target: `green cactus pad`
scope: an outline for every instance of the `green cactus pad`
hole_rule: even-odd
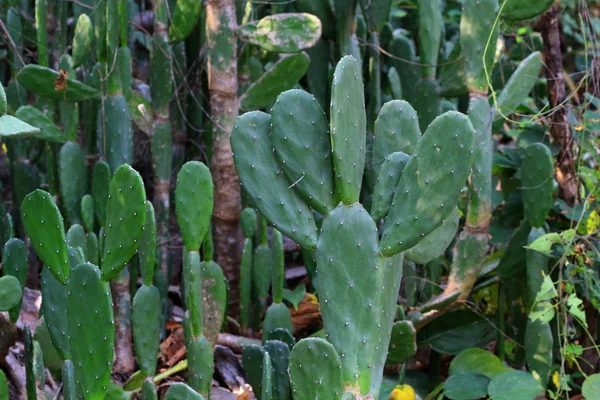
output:
[[[0,84],[0,116],[2,116],[7,113],[7,100],[6,93],[2,84]]]
[[[19,281],[16,277],[9,275],[4,275],[0,280],[0,311],[8,311],[13,308],[19,305],[22,300],[22,296],[23,292]]]
[[[316,225],[311,211],[295,192],[288,189],[292,182],[286,179],[280,171],[269,140],[271,119],[268,114],[260,112],[252,112],[243,115],[237,119],[231,137],[231,143],[234,154],[235,165],[244,188],[251,198],[258,211],[273,223],[277,229],[303,247],[312,248],[316,245],[317,238]]]
[[[194,338],[200,336],[203,330],[203,309],[201,265],[199,253],[196,251],[189,252],[184,250],[183,255],[183,273],[185,289],[184,291],[187,314],[190,321],[191,336]]]
[[[27,255],[28,255],[25,243],[19,239],[14,238],[6,241],[2,254],[2,269],[3,275],[16,277],[19,282],[21,291],[24,289],[27,278],[28,266]],[[14,307],[9,310],[10,318],[12,322],[16,322],[19,316],[22,301],[19,301]]]
[[[127,100],[129,100],[131,96],[131,91],[133,78],[132,73],[132,59],[131,50],[127,47],[120,47],[117,52],[117,60],[119,71],[119,76],[121,81],[121,85],[123,93],[123,97]]]
[[[115,173],[111,182],[107,207],[106,226],[102,262],[103,279],[108,280],[116,278],[120,272],[135,253],[144,228],[146,211],[145,204],[145,192],[141,175],[128,165],[122,165]]]
[[[283,237],[281,233],[274,228],[272,235],[272,291],[273,301],[280,304],[283,300],[283,292],[285,280],[284,251]]]
[[[99,143],[101,153],[109,164],[111,171],[115,171],[123,164],[133,164],[133,130],[132,123],[125,98],[121,95],[115,96],[105,96],[103,103],[104,108],[103,129],[97,135],[105,140]]]
[[[99,246],[98,239],[95,233],[91,232],[86,235],[87,256],[87,260],[95,265],[99,263]]]
[[[152,378],[147,378],[149,379],[145,379],[142,385],[141,396],[142,396],[142,400],[158,400],[158,396],[155,384],[154,383]],[[182,397],[177,398],[180,399],[184,397]]]
[[[272,341],[274,340],[283,342],[287,344],[290,349],[292,349],[296,343],[295,339],[290,331],[284,328],[277,328],[267,333],[267,340]]]
[[[547,387],[552,369],[553,360],[553,352],[554,340],[551,327],[549,323],[538,320],[533,321],[528,318],[524,340],[526,357],[528,369],[544,389]]]
[[[340,358],[333,346],[325,340],[320,338],[306,338],[297,343],[291,351],[289,366],[289,374],[291,379],[293,399],[297,400],[314,399],[325,400],[337,400],[341,397],[343,390],[342,370]]]
[[[281,303],[273,303],[268,307],[263,323],[263,341],[267,340],[270,333],[271,332],[278,328],[282,328],[285,329],[291,333],[294,331],[290,312],[288,308],[285,304]]]
[[[156,287],[143,285],[137,291],[133,300],[132,321],[133,334],[136,354],[138,363],[142,372],[146,376],[152,376],[155,374],[162,327],[162,303],[159,291]]]
[[[246,208],[242,210],[240,223],[241,225],[242,232],[245,238],[252,239],[256,231],[257,225],[257,215],[255,210],[251,208]]]
[[[201,262],[202,291],[203,303],[203,334],[206,338],[213,346],[217,344],[217,339],[223,325],[227,303],[227,283],[222,270],[220,266],[213,261]]]
[[[176,199],[176,211],[178,223],[180,227],[183,241],[187,251],[199,251],[201,245],[209,229],[213,208],[213,183],[210,171],[205,164],[195,161],[190,161],[183,166],[177,176]]]
[[[373,158],[373,162],[374,166],[381,165],[391,153],[398,152],[402,152],[410,156],[414,155],[421,136],[419,125],[419,120],[416,111],[408,102],[400,100],[394,100],[384,104],[380,111],[374,127]]]
[[[32,400],[37,398],[36,383],[36,378],[34,368],[34,348],[32,336],[29,326],[25,324],[23,336],[25,365],[25,375],[26,384],[27,398]]]
[[[280,94],[272,109],[271,140],[281,167],[293,186],[309,205],[322,214],[326,213],[335,207],[333,164],[332,165],[331,146],[328,133],[328,124],[324,113],[315,97],[301,90],[291,90]]]
[[[82,14],[78,17],[75,29],[72,51],[73,68],[76,68],[83,63],[90,53],[91,48],[90,47],[92,41],[93,33],[92,23],[87,14]]]
[[[467,83],[469,90],[481,93],[487,93],[488,89],[483,57],[485,52],[485,64],[489,74],[491,71],[496,51],[496,45],[498,33],[498,26],[494,26],[497,14],[499,9],[498,0],[466,0],[462,2],[462,10],[460,28],[460,40],[462,55],[465,60],[467,75]],[[493,39],[489,40],[491,31]]]
[[[244,348],[242,358],[243,369],[246,373],[247,381],[252,387],[257,400],[272,400],[272,365],[270,357],[268,353],[263,347],[255,345],[250,345]]]
[[[48,328],[53,345],[62,360],[71,359],[71,354],[69,339],[69,334],[67,313],[68,303],[68,293],[67,286],[58,281],[52,274],[47,267],[43,267],[41,274],[41,282],[42,302],[41,306],[44,316],[45,322]],[[77,266],[85,262],[74,249],[69,248],[69,262],[71,271]]]
[[[39,134],[41,132],[39,128],[33,126],[15,117],[8,115],[2,115],[0,118],[0,136],[11,138],[21,138],[31,136],[35,134]]]
[[[346,205],[356,203],[359,199],[365,162],[366,146],[366,116],[362,72],[357,61],[351,56],[346,56],[339,61],[334,74],[331,95],[330,122],[331,126],[330,131],[333,156],[333,162],[335,169],[335,181],[339,199]]]
[[[154,209],[152,203],[146,200],[145,207],[146,219],[142,235],[140,239],[138,248],[139,262],[140,269],[144,285],[151,286],[153,279],[155,266],[156,252],[156,226]]]
[[[460,192],[466,181],[471,169],[475,137],[473,127],[468,117],[456,112],[447,112],[433,121],[419,142],[417,149],[417,156],[410,160],[404,169],[393,199],[393,205],[386,220],[381,241],[381,251],[386,256],[396,254],[412,247],[439,226],[449,215],[460,198]]]
[[[515,21],[519,21],[532,18],[542,14],[551,7],[554,2],[553,0],[531,0],[525,1],[511,0],[507,0],[502,10],[502,17],[508,20]]]
[[[288,370],[290,354],[290,348],[286,343],[275,340],[270,340],[265,342],[263,346],[269,355],[272,363],[273,374],[272,375],[272,400],[291,400],[292,396],[291,395],[290,378],[288,374]]]
[[[455,237],[458,228],[460,217],[458,209],[456,206],[449,216],[443,221],[441,225],[420,241],[417,245],[406,251],[405,258],[419,264],[426,264],[443,254]]]
[[[78,400],[76,385],[77,386],[75,375],[75,371],[73,361],[69,360],[65,360],[62,365],[61,372],[62,381],[63,385],[63,392],[64,400]]]
[[[177,0],[175,8],[172,12],[172,17],[168,35],[171,43],[181,42],[191,34],[199,19],[202,9],[202,3],[194,0]]]
[[[251,239],[245,239],[243,247],[240,269],[240,323],[244,329],[248,326],[251,309],[252,278],[253,248],[253,243]]]
[[[57,143],[63,143],[68,140],[67,136],[61,129],[56,126],[50,117],[44,114],[36,108],[28,105],[25,105],[18,108],[15,114],[17,118],[26,123],[38,128],[38,132],[33,133],[35,137],[47,141]]]
[[[497,98],[497,110],[495,115],[495,119],[499,119],[503,117],[507,117],[511,114],[515,113],[518,106],[525,101],[538,79],[543,67],[543,58],[541,52],[534,52],[522,61],[519,66],[512,75]]]
[[[404,36],[398,35],[392,41],[390,47],[390,52],[395,58],[391,60],[391,64],[397,71],[400,77],[403,98],[410,103],[413,103],[416,93],[416,85],[421,78],[421,68],[416,55],[414,42]],[[410,155],[412,153],[406,153]]]
[[[183,383],[175,383],[170,386],[165,395],[165,400],[206,400],[203,396],[194,391],[191,387]]]
[[[392,0],[360,0],[360,3],[366,18],[370,30],[380,32],[385,24],[389,20],[389,16],[392,4]]]
[[[436,71],[436,67],[438,63],[438,56],[440,52],[440,45],[442,38],[442,31],[444,24],[442,13],[442,0],[419,0],[419,15],[418,24],[420,60],[423,65],[422,72],[424,78],[435,78]]]
[[[295,8],[298,12],[311,14],[317,17],[321,21],[323,33],[322,37],[333,38],[335,34],[335,24],[332,9],[328,1],[301,0],[297,0],[294,4]]]
[[[38,189],[26,196],[21,205],[21,212],[24,225],[28,235],[38,256],[60,282],[65,284],[69,278],[70,272],[68,260],[68,254],[63,221],[61,214],[49,193]]]
[[[272,52],[287,53],[295,53],[314,46],[321,36],[321,21],[313,15],[302,13],[281,13],[265,17],[258,21],[253,21],[243,25],[236,30],[239,38],[244,41],[258,46],[265,50]]]
[[[87,190],[87,172],[84,153],[79,144],[72,142],[67,142],[62,146],[59,156],[59,173],[62,204],[66,213],[66,218],[69,224],[81,224],[81,200]]]
[[[416,354],[417,349],[416,338],[416,331],[411,321],[396,321],[393,325],[386,363],[387,364],[398,364],[406,362],[411,357]]]
[[[17,77],[18,82],[26,89],[41,97],[59,100],[79,101],[99,98],[100,92],[93,88],[71,78],[67,77],[66,82],[66,90],[62,91],[55,90],[54,83],[59,78],[59,72],[49,68],[34,64],[29,64],[20,70]]]
[[[214,363],[213,350],[211,344],[203,335],[197,338],[193,338],[186,344],[188,365],[188,381],[195,390],[201,394],[208,397],[210,394],[210,390],[214,368]]]
[[[373,192],[373,201],[371,207],[371,214],[374,220],[378,220],[386,217],[392,204],[394,191],[398,184],[403,170],[408,162],[412,157],[402,152],[395,152],[388,155],[381,167]]]
[[[524,298],[526,309],[530,309],[535,299],[541,288],[545,276],[549,274],[549,258],[545,253],[530,249],[526,249],[526,256],[527,294]],[[532,228],[529,234],[527,244],[529,245],[537,239],[545,234],[544,228]]]
[[[383,281],[385,261],[379,254],[378,237],[377,229],[373,220],[360,204],[349,206],[340,205],[324,217],[316,253],[321,311],[325,330],[328,340],[333,344],[341,358],[345,384],[360,393],[367,394],[370,388],[372,371],[376,364],[376,347],[381,346],[380,331],[385,329],[381,323],[386,310],[382,310],[382,288],[388,283]],[[365,268],[369,269],[371,273],[365,274]],[[395,283],[388,281],[391,286]]]
[[[9,389],[7,380],[6,376],[3,371],[0,370],[0,400],[9,400]]]
[[[254,249],[254,253],[252,259],[252,283],[254,290],[254,292],[261,301],[264,302],[269,293],[269,288],[271,287],[272,269],[272,264],[273,262],[271,249],[265,245],[259,245]]]
[[[109,384],[114,350],[114,322],[111,293],[109,284],[101,279],[100,269],[93,265],[88,263],[80,265],[74,269],[67,285],[68,295],[68,311],[69,341],[77,379],[80,387],[86,398],[92,399],[103,398]]]
[[[530,225],[534,227],[540,227],[544,223],[552,204],[552,196],[554,173],[554,165],[550,150],[543,143],[536,143],[526,147],[521,170],[521,187],[523,198],[523,202],[525,215]]]
[[[91,195],[87,194],[82,197],[81,202],[81,215],[84,226],[87,232],[95,232],[95,222],[94,205],[94,201]]]
[[[414,107],[417,111],[419,116],[419,124],[421,131],[425,131],[431,122],[438,116],[442,114],[441,93],[440,95],[441,90],[437,80],[424,79],[419,81],[416,87],[416,94],[412,103]]]
[[[250,110],[264,108],[274,101],[281,92],[292,89],[304,75],[308,68],[310,63],[310,58],[305,52],[283,56],[256,81],[250,86],[240,98],[240,104],[243,109]]]
[[[103,161],[99,161],[94,165],[92,177],[92,194],[94,202],[94,210],[98,219],[101,228],[105,226],[107,204],[108,204],[109,191],[110,185],[111,173],[109,165]]]
[[[81,250],[83,254],[85,260],[87,260],[88,255],[87,246],[87,242],[85,233],[83,227],[79,225],[72,225],[67,232],[66,236],[67,244],[70,247],[77,250]]]

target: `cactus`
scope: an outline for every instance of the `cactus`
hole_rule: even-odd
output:
[[[321,36],[321,21],[315,15],[299,13],[281,13],[265,17],[258,21],[249,22],[241,26],[236,30],[239,38],[244,41],[258,46],[265,50],[272,52],[287,53],[294,53],[314,46]]]
[[[140,239],[138,249],[139,263],[143,284],[147,286],[151,286],[153,281],[156,255],[156,227],[154,209],[151,202],[146,201],[145,206],[146,219],[142,235]]]
[[[196,392],[191,388],[185,384],[181,383],[175,383],[170,386],[165,395],[165,400],[205,400],[205,398],[201,395]]]
[[[525,350],[528,368],[534,377],[545,390],[548,384],[552,368],[553,360],[553,350],[554,340],[551,328],[549,323],[538,320],[533,321],[528,319],[525,332]]]
[[[59,156],[59,171],[61,195],[62,203],[64,207],[67,220],[69,224],[81,224],[81,201],[87,190],[87,173],[83,151],[77,143],[71,142],[67,142],[62,147]]]
[[[81,211],[80,209],[82,221],[86,231],[92,233],[95,231],[95,222],[94,205],[94,201],[91,195],[85,194],[81,199]]]
[[[201,268],[199,252],[195,251],[185,251],[183,255],[183,273],[185,289],[185,302],[190,326],[191,336],[195,338],[201,336],[203,329],[203,305],[201,288],[202,288]]]
[[[141,394],[142,400],[158,400],[158,396],[157,392],[156,387],[152,379],[145,379],[142,388]]]
[[[28,235],[31,239],[34,249],[44,264],[49,268],[52,273],[61,283],[65,284],[69,278],[70,274],[70,270],[68,260],[68,255],[63,220],[61,214],[49,193],[38,189],[26,196],[21,205],[21,210],[23,222]]]
[[[386,217],[392,204],[394,191],[399,182],[403,170],[411,157],[402,152],[394,152],[387,156],[381,167],[374,189],[374,195],[371,207],[371,214],[374,220],[378,220]]]
[[[172,17],[169,29],[169,39],[171,43],[180,42],[189,36],[192,32],[197,23],[201,13],[202,8],[200,3],[194,0],[177,0],[175,8],[172,12]]]
[[[255,82],[250,86],[240,98],[240,104],[242,108],[247,110],[263,108],[267,106],[283,91],[293,88],[304,75],[308,68],[310,63],[310,59],[306,53],[301,52],[289,55],[284,55]]]
[[[400,100],[395,100],[384,104],[380,111],[374,127],[373,162],[374,166],[380,166],[391,153],[398,152],[402,152],[410,156],[415,154],[417,145],[421,136],[418,117],[416,111],[408,102]]]
[[[9,400],[9,392],[8,383],[6,377],[6,376],[3,371],[0,371],[0,400]]]
[[[108,283],[102,281],[100,271],[96,266],[88,263],[80,265],[74,269],[67,285],[68,295],[68,312],[69,340],[76,377],[85,399],[98,399],[103,398],[109,384],[114,350],[114,322],[111,293]]]
[[[95,265],[99,263],[99,256],[100,252],[98,240],[97,235],[93,232],[91,232],[86,235],[87,259],[87,260]]]
[[[29,326],[25,324],[24,331],[24,348],[25,364],[26,382],[27,400],[37,400],[36,379],[34,369],[34,347],[32,335]]]
[[[77,251],[81,251],[84,260],[88,260],[88,256],[87,241],[85,233],[83,227],[79,225],[75,224],[70,227],[66,235],[67,245]]]
[[[421,68],[418,63],[414,43],[409,39],[403,36],[396,36],[392,41],[390,47],[390,53],[397,58],[391,60],[391,64],[396,70],[400,77],[401,87],[403,99],[411,103],[413,103],[417,94],[416,86],[421,77]]]
[[[87,14],[81,14],[78,18],[75,28],[72,51],[73,68],[76,68],[82,64],[89,55],[90,51],[93,34],[92,22]]]
[[[214,368],[214,361],[211,343],[203,336],[195,338],[191,338],[186,344],[188,361],[188,382],[192,388],[202,395],[208,398],[210,394],[210,389],[212,381],[212,377]]]
[[[18,305],[22,300],[22,292],[21,285],[19,281],[16,277],[9,275],[4,275],[0,280],[0,311],[7,311]]]
[[[272,363],[268,352],[263,347],[254,345],[250,345],[244,348],[242,358],[243,367],[247,374],[247,381],[253,388],[254,394],[258,400],[272,400]]]
[[[116,278],[134,254],[137,249],[142,233],[145,222],[146,211],[145,202],[145,191],[141,176],[128,165],[123,165],[116,171],[110,184],[106,216],[106,229],[104,233],[104,242],[102,256],[102,269],[103,279],[110,280]]]
[[[144,375],[150,377],[155,374],[162,326],[162,311],[161,299],[159,291],[156,287],[144,284],[136,293],[133,302],[132,321],[134,342],[137,359],[140,369]]]
[[[268,353],[272,363],[272,400],[291,400],[291,396],[290,379],[288,374],[288,370],[290,353],[290,348],[286,343],[275,340],[269,340],[264,343],[264,347],[267,352]]]
[[[343,391],[342,369],[340,357],[332,345],[328,342],[319,338],[308,338],[302,340],[295,345],[291,352],[289,364],[289,372],[291,380],[293,396],[295,400],[313,399],[328,400],[339,400]]]
[[[251,309],[252,274],[253,252],[253,243],[252,238],[256,232],[257,220],[257,215],[254,209],[247,208],[242,211],[241,218],[241,228],[245,238],[242,254],[240,269],[240,323],[243,330],[247,330]]]
[[[442,224],[415,246],[405,252],[406,259],[419,264],[427,264],[436,258],[440,257],[445,251],[454,239],[458,228],[460,216],[459,213],[458,208],[455,208]]]
[[[534,227],[539,227],[544,223],[552,204],[552,193],[553,187],[554,165],[553,160],[549,149],[543,143],[536,143],[526,147],[521,170],[521,182],[523,198],[524,212],[529,224]]]
[[[202,288],[203,306],[203,334],[213,347],[215,346],[224,321],[227,301],[227,282],[219,265],[212,260],[201,263]]]
[[[260,243],[254,250],[252,258],[252,285],[255,293],[264,307],[271,283],[272,273],[272,253],[268,246],[267,229],[267,220],[262,216],[260,225],[259,236]]]
[[[99,161],[94,165],[92,179],[92,194],[94,202],[94,210],[100,226],[105,227],[106,213],[109,195],[111,172],[109,165],[103,161]]]
[[[416,336],[416,331],[413,325],[410,321],[398,321],[393,324],[386,364],[395,364],[404,363],[411,357],[415,355],[417,351]]]
[[[316,246],[318,285],[325,331],[341,360],[344,389],[348,395],[363,398],[378,395],[395,313],[403,257],[399,253],[412,247],[443,223],[453,210],[469,172],[473,155],[474,137],[473,127],[466,116],[451,111],[436,119],[420,140],[417,117],[407,119],[416,128],[399,130],[405,125],[393,123],[395,112],[391,111],[386,124],[380,123],[381,138],[376,140],[384,158],[391,152],[405,150],[386,146],[386,140],[414,148],[406,153],[419,155],[408,162],[401,176],[389,214],[384,225],[381,244],[375,222],[357,201],[362,180],[366,148],[366,124],[362,85],[358,63],[347,56],[337,66],[332,90],[331,127],[330,135],[333,150],[336,192],[343,202],[324,216]],[[314,248],[315,226],[313,217],[304,213],[305,203],[296,192],[292,181],[277,173],[279,167],[271,149],[277,154],[280,144],[269,135],[272,129],[270,115],[253,111],[239,117],[231,137],[235,163],[243,184],[259,211],[272,222],[275,227],[308,249]],[[402,112],[401,107],[386,106],[381,111],[385,116],[388,109]],[[296,115],[289,115],[289,126],[295,126]],[[364,275],[364,265],[374,269],[372,274]],[[286,206],[284,210],[276,208],[278,204]],[[372,287],[382,288],[373,293]]]
[[[530,310],[534,302],[536,297],[540,290],[545,276],[549,274],[549,257],[543,253],[530,249],[526,249],[526,264],[527,286],[527,295],[523,297],[526,301],[525,304],[526,310]],[[529,245],[546,233],[542,228],[533,228],[530,232],[528,237],[527,244]]]
[[[324,114],[315,97],[301,90],[292,90],[280,94],[272,109],[271,130],[277,158],[282,162],[282,168],[289,181],[295,183],[295,187],[299,193],[308,204],[320,213],[326,213],[335,207],[334,180],[332,169],[331,145],[329,141],[327,121]]]
[[[436,73],[436,66],[438,62],[438,57],[442,35],[442,31],[444,24],[442,14],[442,4],[441,0],[419,0],[419,18],[418,25],[419,29],[420,55],[421,64],[423,64],[422,71],[423,79],[428,80],[435,79]]]
[[[21,291],[23,291],[26,283],[28,270],[27,253],[26,243],[19,239],[14,238],[6,241],[2,254],[2,262],[3,274],[6,276],[13,276],[18,280]],[[9,310],[10,320],[16,323],[19,316],[22,302],[21,296],[19,296],[19,302]]]
[[[61,371],[63,371],[61,375],[63,382],[63,390],[64,400],[76,400],[77,398],[75,371],[73,363],[70,359],[63,362]]]

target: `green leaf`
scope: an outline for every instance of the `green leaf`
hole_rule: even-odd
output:
[[[54,83],[59,76],[59,72],[48,68],[33,64],[29,64],[21,69],[17,77],[18,82],[26,89],[41,97],[49,98],[59,100],[82,101],[82,100],[99,98],[101,92],[76,80],[67,77],[66,82],[66,90],[60,91],[55,90]]]
[[[4,115],[0,117],[0,136],[9,137],[27,137],[40,132],[40,129],[33,126],[19,119],[9,115]]]
[[[568,297],[567,304],[569,308],[569,314],[577,318],[582,325],[587,328],[587,323],[585,314],[584,310],[580,306],[582,305],[583,301],[577,297],[577,293],[573,293]]]
[[[510,370],[502,373],[493,378],[488,387],[488,392],[491,400],[532,400],[543,391],[543,389],[537,380],[532,375],[520,370]]]
[[[479,348],[472,348],[463,351],[454,358],[451,363],[449,369],[449,374],[452,375],[458,374],[464,372],[478,372],[492,379],[501,374],[507,371],[511,371],[511,369],[503,365],[499,358],[487,351]]]
[[[472,400],[481,398],[486,396],[488,391],[488,386],[490,382],[490,378],[485,375],[478,372],[463,372],[449,377],[444,384],[444,395],[451,400]]]
[[[544,301],[543,302],[537,303],[534,310],[529,314],[529,319],[532,321],[540,320],[544,323],[548,323],[554,318],[555,312],[553,305],[550,302]]]
[[[550,277],[551,276],[544,276],[542,284],[539,291],[536,296],[535,301],[538,302],[548,301],[558,297],[558,294],[555,288],[554,283]]]
[[[588,376],[584,382],[582,388],[582,393],[586,400],[600,400],[600,374],[594,374]]]
[[[552,244],[561,244],[565,245],[569,243],[574,240],[575,234],[575,229],[570,229],[559,233],[549,233],[540,237],[530,244],[526,248],[540,252],[550,256]]]
[[[298,305],[304,297],[306,293],[306,288],[304,284],[300,284],[292,291],[286,288],[283,289],[283,299],[288,302],[293,306],[296,311],[298,310]]]

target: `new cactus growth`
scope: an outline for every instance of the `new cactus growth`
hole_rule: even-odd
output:
[[[21,291],[24,289],[27,278],[28,265],[27,260],[27,249],[25,244],[26,243],[19,239],[14,238],[6,241],[2,254],[2,261],[3,275],[17,277]],[[9,310],[10,320],[16,322],[19,316],[22,301],[19,295],[19,302]],[[12,286],[14,284],[8,284],[8,286]]]
[[[283,153],[278,147],[287,145],[285,140],[274,139],[272,117],[262,112],[250,112],[238,118],[231,137],[236,166],[243,184],[257,209],[273,223],[274,227],[308,249],[316,248],[317,270],[321,308],[327,338],[341,359],[343,384],[343,391],[360,399],[378,395],[386,354],[395,315],[397,295],[402,271],[402,252],[414,246],[443,223],[453,210],[469,173],[473,157],[474,129],[467,117],[455,112],[449,112],[435,119],[421,139],[416,118],[408,118],[409,129],[389,118],[384,126],[379,149],[383,160],[390,152],[407,150],[407,154],[416,155],[407,162],[396,189],[389,214],[384,225],[381,243],[376,223],[358,201],[365,161],[366,143],[366,120],[361,75],[357,61],[346,56],[337,66],[332,91],[330,138],[333,152],[335,200],[343,202],[325,214],[319,234],[316,230],[314,218],[308,209],[309,196],[296,188],[292,179],[281,174],[279,165],[287,165],[287,160],[272,156]],[[300,127],[293,112],[287,118],[289,126]],[[300,163],[308,161],[298,157],[296,171],[309,171]],[[317,132],[311,127],[306,134],[322,135],[327,133]],[[386,147],[385,138],[400,145]],[[398,113],[402,113],[402,103],[395,103]],[[394,105],[381,108],[385,115]],[[365,276],[364,268],[368,266],[373,272]],[[303,139],[310,143],[317,139]]]

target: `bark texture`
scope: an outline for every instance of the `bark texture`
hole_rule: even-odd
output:
[[[542,17],[541,32],[544,43],[544,56],[551,109],[553,109],[551,120],[551,137],[559,144],[560,148],[555,170],[555,173],[559,188],[559,197],[571,206],[578,202],[578,181],[575,169],[575,157],[573,151],[574,144],[568,114],[568,104],[562,104],[565,99],[566,94],[563,72],[563,61],[561,47],[561,40],[559,20],[560,12],[559,6],[556,2]]]
[[[208,59],[208,73],[211,113],[213,125],[213,156],[211,166],[214,184],[214,209],[213,213],[215,250],[217,255],[217,261],[229,282],[230,291],[228,311],[230,315],[235,316],[239,313],[239,269],[243,239],[239,223],[241,211],[241,190],[239,180],[234,165],[230,141],[231,130],[238,115],[237,83],[237,46],[234,32],[237,25],[235,7],[235,0],[208,0],[206,7],[206,36],[209,48]]]
[[[119,372],[127,376],[135,371],[136,363],[133,347],[133,338],[131,322],[130,276],[127,268],[125,268],[117,279],[110,283],[113,300],[113,307],[115,326],[115,353],[114,370]]]

